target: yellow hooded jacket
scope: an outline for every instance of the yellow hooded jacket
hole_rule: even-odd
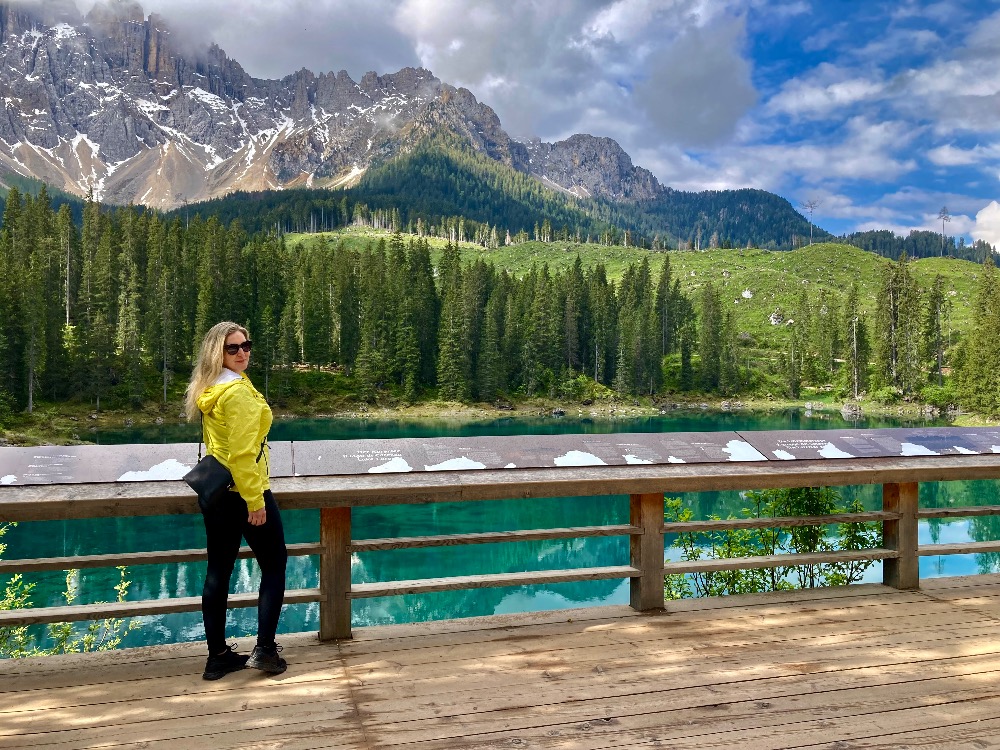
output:
[[[204,416],[204,441],[207,453],[212,455],[229,469],[233,476],[236,488],[252,513],[264,507],[263,491],[269,489],[269,451],[265,441],[272,422],[272,412],[265,399],[254,387],[244,373],[237,378],[216,384],[204,390],[197,403]]]

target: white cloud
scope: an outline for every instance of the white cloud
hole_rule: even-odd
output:
[[[251,75],[260,78],[280,79],[304,67],[317,73],[347,70],[356,81],[367,71],[386,73],[419,64],[419,58],[407,39],[387,22],[400,0],[139,0],[146,14],[158,13],[168,21],[176,39],[186,39],[191,46],[216,43]],[[88,10],[95,4],[93,0],[76,0],[83,10]]]
[[[941,24],[946,24],[955,20],[956,8],[953,2],[943,2],[929,3],[924,0],[905,0],[895,5],[892,11],[892,18],[897,21],[915,19],[926,19]]]
[[[645,112],[659,140],[664,138],[683,145],[707,145],[730,139],[737,123],[752,107],[757,97],[751,81],[750,66],[737,52],[739,39],[745,34],[743,22],[737,21],[721,24],[710,33],[692,29],[672,45],[651,58],[648,78],[636,86],[633,104]]]
[[[978,52],[1000,51],[1000,11],[975,23],[967,39],[967,46],[970,51]]]
[[[498,112],[505,128],[516,136],[537,135],[546,140],[557,140],[579,132],[612,136],[630,150],[643,143],[703,143],[728,136],[755,99],[748,64],[740,52],[746,33],[739,12],[746,0],[607,0],[584,3],[566,0],[401,0],[392,19],[397,30],[408,38],[424,66],[449,83],[466,86]]]
[[[897,111],[913,119],[930,119],[938,136],[948,138],[962,132],[995,133],[1000,132],[1000,121],[996,116],[1000,108],[1000,48],[992,50],[966,48],[952,59],[941,60],[922,69],[900,75],[896,82],[899,94],[892,103]]]
[[[775,4],[770,0],[750,0],[750,7],[767,14],[767,16],[775,22],[782,22],[798,16],[808,15],[812,10],[810,3],[806,0],[797,0],[791,1],[785,0],[781,3]]]
[[[897,219],[898,211],[888,206],[879,204],[859,203],[849,195],[823,190],[812,190],[802,196],[801,202],[808,200],[814,200],[819,203],[814,216],[819,223],[822,219],[843,219],[857,221],[872,221],[888,223]]]
[[[927,152],[928,159],[933,163],[939,166],[964,166],[978,163],[982,157],[982,149],[978,148],[972,149],[964,149],[958,148],[950,144],[946,144],[941,146],[934,148]]]
[[[940,216],[940,210],[928,212],[923,215],[923,222],[910,228],[938,233],[944,231],[946,236],[959,236],[968,234],[975,227],[976,223],[970,216],[949,213],[950,218],[942,230],[942,220]]]
[[[970,232],[975,239],[987,241],[996,248],[1000,248],[1000,203],[994,200],[976,214],[975,226]]]
[[[876,100],[884,93],[885,86],[883,82],[864,77],[857,77],[854,71],[842,69],[823,62],[810,76],[790,80],[768,101],[767,108],[773,114],[787,114],[794,117],[825,117],[835,110],[840,110],[858,103]]]
[[[390,17],[395,28],[417,52],[420,63],[446,82],[466,87],[497,111],[506,129],[517,135],[539,135],[551,139],[554,133],[569,135],[576,131],[572,127],[599,88],[608,106],[620,105],[623,96],[602,77],[602,56],[614,57],[615,39],[594,39],[586,33],[595,12],[594,5],[555,0],[545,3],[491,0],[401,0]]]
[[[918,167],[917,161],[905,155],[918,132],[903,121],[873,122],[859,115],[829,136],[796,142],[761,144],[728,144],[693,154],[674,146],[642,149],[633,152],[633,161],[652,170],[665,183],[682,190],[716,190],[752,187],[788,195],[796,184],[808,185],[810,195],[857,181],[872,183],[890,183]]]
[[[1000,70],[995,65],[996,60],[974,59],[956,59],[941,61],[927,68],[914,72],[910,81],[909,93],[916,96],[933,97],[943,96],[949,99],[961,97],[987,97],[995,95],[1000,91]]]
[[[936,32],[925,29],[916,29],[902,28],[889,31],[886,35],[873,41],[861,48],[851,52],[852,57],[864,61],[869,65],[878,62],[884,62],[911,55],[915,52],[926,52],[942,45],[942,39]]]

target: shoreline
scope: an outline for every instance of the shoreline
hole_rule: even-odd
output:
[[[662,416],[668,414],[744,413],[761,415],[791,410],[802,410],[807,416],[838,417],[851,421],[845,412],[853,403],[814,400],[760,399],[695,399],[663,398],[659,400],[605,400],[588,403],[539,399],[491,404],[466,404],[451,402],[429,401],[412,405],[394,404],[351,404],[352,408],[323,411],[304,409],[274,408],[274,420],[305,419],[422,421],[432,420],[469,422],[492,421],[503,418],[588,418],[610,420]],[[170,403],[136,411],[110,410],[99,413],[75,405],[65,409],[44,408],[32,415],[21,415],[17,426],[0,432],[0,447],[93,444],[88,436],[96,432],[185,424],[179,404]],[[873,417],[921,420],[945,420],[951,426],[996,426],[999,422],[974,414],[959,412],[944,412],[924,404],[910,403],[888,405],[863,402],[855,404],[858,420]]]

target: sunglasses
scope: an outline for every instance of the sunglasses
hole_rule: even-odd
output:
[[[252,343],[249,339],[239,344],[224,344],[224,352],[229,355],[236,355],[239,350],[249,353],[252,348]]]

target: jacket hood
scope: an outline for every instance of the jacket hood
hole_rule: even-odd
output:
[[[197,400],[197,404],[202,413],[206,414],[212,410],[222,396],[230,389],[234,387],[240,387],[249,382],[246,374],[241,374],[240,378],[206,388]]]

